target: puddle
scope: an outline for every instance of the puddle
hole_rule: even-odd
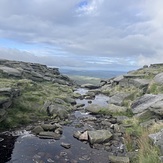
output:
[[[63,134],[60,140],[44,139],[40,139],[37,137],[33,136],[29,134],[21,135],[16,139],[12,154],[9,161],[7,160],[8,161],[3,160],[4,162],[13,163],[45,163],[49,162],[60,163],[89,163],[104,163],[108,161],[108,155],[106,151],[102,150],[100,150],[92,149],[89,145],[79,141],[72,136],[74,131],[81,130],[76,128],[70,127],[64,127]],[[63,142],[71,144],[71,148],[70,149],[66,149],[62,147],[59,145]],[[2,160],[1,158],[1,163],[3,163]]]

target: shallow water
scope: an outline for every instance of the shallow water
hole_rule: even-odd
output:
[[[26,134],[26,136],[20,135],[22,136],[19,136],[15,143],[15,144],[11,158],[11,160],[7,162],[10,163],[33,163],[31,162],[40,163],[46,162],[63,163],[73,163],[77,162],[86,163],[92,162],[90,163],[104,163],[108,160],[106,151],[101,151],[94,149],[92,149],[89,145],[79,141],[74,138],[73,139],[72,133],[77,130],[79,130],[79,129],[71,127],[64,127],[63,134],[60,140],[46,139],[40,139],[30,134]],[[64,148],[60,146],[61,142],[70,143],[72,148],[68,149],[64,149]]]
[[[92,100],[88,99],[86,99],[80,100],[82,99],[78,99],[75,101],[79,104],[85,104],[85,107],[89,105],[89,101],[91,101],[91,104],[96,104],[101,106],[104,107],[108,105],[109,97],[105,95],[101,94],[99,94],[94,97],[96,98]],[[80,94],[83,95],[87,93],[88,91],[89,90],[82,88],[80,88],[76,91],[75,92]]]
[[[108,154],[106,151],[102,150],[98,150],[91,148],[89,144],[86,142],[84,143],[74,138],[73,136],[73,132],[83,130],[80,128],[76,128],[75,129],[74,124],[79,122],[81,118],[86,117],[93,116],[88,113],[78,111],[72,113],[73,118],[74,116],[73,123],[69,126],[63,126],[63,132],[62,136],[60,140],[46,139],[41,139],[31,134],[27,131],[20,131],[14,132],[12,133],[12,137],[8,135],[4,136],[0,135],[1,140],[0,145],[0,154],[3,148],[2,143],[3,142],[7,141],[7,145],[12,144],[8,155],[5,155],[6,159],[1,159],[4,157],[5,153],[1,155],[0,156],[1,163],[5,162],[12,163],[46,163],[50,162],[57,163],[107,163],[108,161]],[[102,105],[100,106],[105,106],[107,103],[108,97],[103,95],[97,95],[95,99],[96,100],[92,100],[92,103]],[[70,149],[66,149],[61,146],[62,142],[71,144],[71,148]],[[77,103],[84,103],[88,106],[88,100],[77,100]],[[79,93],[85,94],[88,90],[83,89],[79,89]],[[6,147],[7,151],[9,147]]]

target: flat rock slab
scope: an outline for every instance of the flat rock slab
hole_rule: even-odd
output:
[[[159,101],[150,106],[150,111],[153,112],[158,115],[163,116],[163,101]]]
[[[149,94],[145,94],[145,95],[134,101],[131,107],[132,107],[132,111],[134,114],[141,113],[148,109],[150,109],[148,108],[157,102],[163,100],[163,94],[155,95]]]
[[[40,132],[39,135],[40,138],[47,139],[56,139],[56,140],[60,139],[61,135],[59,134],[57,134],[53,132]]]
[[[85,109],[89,112],[96,114],[100,112],[102,108],[101,106],[94,104],[90,104],[92,105],[87,106]]]
[[[92,144],[97,143],[101,143],[108,142],[112,137],[112,133],[110,131],[106,130],[97,130],[93,131],[88,131],[88,135],[90,143]]]
[[[112,104],[118,105],[121,106],[124,100],[130,96],[132,94],[128,93],[119,93],[115,95],[110,98],[109,103]]]

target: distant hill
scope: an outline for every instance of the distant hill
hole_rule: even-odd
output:
[[[118,71],[102,70],[74,70],[64,69],[60,68],[60,72],[62,72],[60,73],[70,76],[68,75],[73,76],[71,75],[76,76],[81,76],[92,77],[96,78],[105,79],[111,78],[119,75],[127,73],[124,71]]]

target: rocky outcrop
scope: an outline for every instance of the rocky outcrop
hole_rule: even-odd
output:
[[[98,130],[94,131],[88,131],[88,134],[89,140],[91,144],[98,143],[102,143],[107,142],[111,139],[112,135],[110,131],[106,130]]]
[[[73,85],[73,81],[71,80],[67,76],[61,75],[58,68],[50,68],[45,65],[40,64],[36,63],[30,63],[17,61],[1,60],[0,61],[0,67],[1,75],[5,77],[10,77],[30,79],[37,82],[48,81],[52,81],[52,82],[64,85]]]
[[[163,94],[157,95],[147,94],[141,97],[135,101],[133,102],[132,107],[132,111],[134,114],[141,113],[147,110],[153,105],[157,102],[163,100]]]
[[[4,120],[5,118],[6,120],[7,114],[7,109],[12,105],[13,99],[19,96],[20,94],[20,90],[18,89],[14,89],[9,87],[7,88],[0,88],[0,122]]]

